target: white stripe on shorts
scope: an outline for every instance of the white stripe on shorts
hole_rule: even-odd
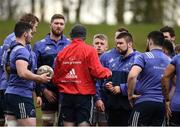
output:
[[[19,103],[19,107],[20,113],[21,118],[26,118],[26,112],[24,103]]]
[[[135,110],[132,121],[132,126],[137,126],[138,125],[138,121],[140,113],[136,111]]]
[[[93,111],[94,105],[93,96],[91,96],[91,105],[90,116],[89,121],[91,125],[92,123],[93,117],[92,119],[93,115]]]
[[[19,105],[20,114],[21,116],[20,117],[22,118],[22,114],[23,110],[22,112],[22,107],[21,103],[17,104]]]

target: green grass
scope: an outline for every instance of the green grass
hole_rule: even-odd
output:
[[[146,37],[149,32],[153,30],[159,30],[162,26],[163,25],[153,24],[135,24],[127,26],[123,25],[124,24],[114,25],[110,25],[103,24],[99,25],[86,25],[87,31],[88,29],[88,34],[86,42],[90,44],[92,43],[92,39],[94,34],[101,33],[103,33],[107,35],[109,39],[109,46],[111,49],[114,45],[114,34],[117,29],[122,26],[126,27],[133,36],[134,40],[134,45],[136,49],[140,51],[144,51],[145,50],[146,42]],[[1,45],[3,41],[6,36],[13,31],[14,26],[16,22],[17,21],[0,21],[0,43]],[[50,24],[42,22],[44,23],[39,23],[38,30],[37,28],[37,32],[34,36],[32,43],[33,44],[37,41],[45,37],[45,36],[49,31],[49,25]],[[72,24],[66,24],[66,30],[65,28],[64,33],[69,39],[69,32],[72,26]],[[175,27],[176,35],[176,42],[180,42],[180,36],[177,35],[180,35],[180,29],[177,28],[179,27]]]
[[[41,126],[42,124],[41,117],[42,113],[40,108],[36,108],[36,113],[37,119],[36,117],[37,125],[37,126]]]

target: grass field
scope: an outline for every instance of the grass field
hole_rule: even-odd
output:
[[[103,33],[107,35],[109,39],[109,46],[111,49],[114,45],[114,34],[117,29],[122,26],[126,27],[132,34],[134,39],[134,45],[136,49],[140,51],[144,51],[146,43],[146,37],[149,32],[153,30],[159,30],[162,26],[163,25],[153,24],[137,24],[126,26],[122,24],[118,25],[114,25],[110,26],[105,24],[100,24],[102,25],[86,25],[87,31],[88,29],[88,34],[86,42],[90,44],[92,41],[93,35],[99,33]],[[1,45],[3,41],[6,36],[13,31],[15,21],[10,20],[12,21],[0,21],[0,43]],[[45,36],[49,31],[49,24],[45,23],[39,23],[39,25],[36,33],[32,41],[32,44],[37,41],[45,37]],[[180,36],[177,35],[180,35],[180,31],[179,27],[174,27],[176,34],[176,42],[179,42],[180,44]],[[72,26],[72,24],[66,24],[66,28],[64,32],[64,33],[68,38],[69,36],[69,32]]]
[[[136,49],[140,51],[144,51],[145,50],[146,42],[146,37],[149,32],[153,30],[159,30],[162,26],[163,25],[153,24],[137,24],[126,26],[122,24],[118,25],[109,26],[104,24],[100,24],[102,25],[86,25],[86,27],[88,31],[88,36],[86,42],[90,44],[92,41],[93,35],[99,33],[103,33],[107,35],[109,39],[109,46],[111,49],[114,45],[114,34],[117,29],[122,26],[126,27],[133,36],[134,40],[134,45]],[[2,44],[5,37],[12,32],[14,27],[15,21],[0,21],[0,44]],[[39,23],[39,28],[38,26],[37,32],[34,37],[32,41],[32,44],[37,41],[45,37],[45,36],[49,31],[49,24],[45,23]],[[176,42],[179,42],[180,44],[180,36],[177,35],[180,35],[180,31],[179,27],[175,27],[176,35]],[[40,125],[41,125],[40,116],[41,116],[41,112],[39,108],[37,108],[37,124]],[[64,33],[68,38],[69,36],[68,34],[71,28],[72,24],[67,24]]]

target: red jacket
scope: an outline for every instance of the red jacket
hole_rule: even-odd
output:
[[[54,84],[58,86],[59,92],[65,93],[68,94],[75,94],[88,95],[92,95],[96,93],[94,78],[98,78],[102,79],[103,78],[107,78],[111,76],[111,73],[109,69],[103,67],[100,62],[96,51],[93,47],[86,44],[83,40],[79,39],[73,39],[70,45],[68,46],[58,53],[55,63],[55,66],[53,80]]]

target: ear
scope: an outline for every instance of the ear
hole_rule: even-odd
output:
[[[149,43],[150,46],[154,43],[150,40]]]
[[[23,35],[25,37],[27,37],[27,32],[24,32]]]
[[[176,40],[175,36],[170,39],[174,42],[175,42],[175,38]]]
[[[133,45],[133,43],[132,42],[128,42],[128,47],[132,47]]]
[[[154,42],[150,39],[149,40],[148,38],[147,43],[150,47],[153,43]]]
[[[108,41],[106,41],[105,45],[106,43],[106,47],[105,50],[107,51],[109,47]]]

